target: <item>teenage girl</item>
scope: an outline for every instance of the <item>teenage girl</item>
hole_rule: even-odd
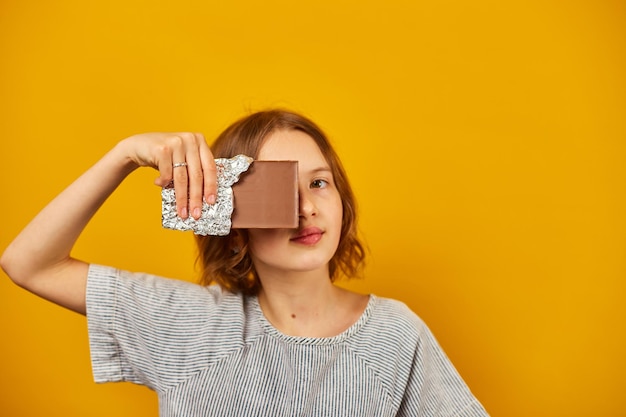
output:
[[[50,203],[20,233],[1,256],[1,266],[16,284],[46,299],[87,316],[93,372],[96,382],[129,381],[147,386],[157,392],[161,417],[178,416],[486,416],[486,411],[469,390],[424,323],[401,302],[372,295],[363,295],[343,289],[333,283],[338,276],[355,276],[365,254],[356,232],[356,205],[347,177],[326,136],[312,121],[291,111],[271,110],[250,115],[234,123],[219,136],[210,149],[201,133],[148,133],[125,138]],[[217,186],[214,158],[231,157],[242,153],[258,160],[298,160],[299,226],[295,229],[258,229],[234,230],[226,237],[197,237],[202,273],[200,284],[123,271],[75,259],[69,254],[83,229],[107,198],[129,174],[143,166],[159,170],[158,187],[174,182],[179,216],[199,218],[203,200],[214,204]]]

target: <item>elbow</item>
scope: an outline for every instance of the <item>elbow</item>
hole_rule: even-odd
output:
[[[10,270],[11,270],[10,250],[8,247],[0,256],[0,268],[11,278]]]
[[[12,281],[16,284],[21,287],[25,286],[24,274],[20,272],[21,268],[19,266],[20,262],[11,246],[5,249],[5,250],[0,257],[0,267]]]

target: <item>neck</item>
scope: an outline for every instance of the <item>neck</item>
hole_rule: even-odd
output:
[[[340,300],[344,291],[337,287],[331,282],[327,272],[314,271],[310,272],[285,274],[278,276],[265,276],[261,279],[262,287],[258,299],[265,316],[277,329],[286,334],[297,336],[316,336],[323,337],[331,335],[337,330],[333,328],[334,317],[337,317],[338,309],[341,305]]]

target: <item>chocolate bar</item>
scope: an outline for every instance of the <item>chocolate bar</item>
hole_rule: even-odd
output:
[[[298,161],[254,161],[247,170],[240,175],[239,181],[232,186],[233,198],[232,228],[297,228],[299,223],[298,192]]]

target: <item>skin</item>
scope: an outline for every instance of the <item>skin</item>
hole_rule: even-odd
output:
[[[88,263],[72,257],[70,253],[79,235],[103,203],[127,176],[140,167],[152,167],[160,172],[155,184],[162,187],[173,181],[176,190],[178,213],[181,217],[199,217],[203,198],[210,202],[216,198],[216,172],[213,156],[202,134],[187,133],[149,133],[132,136],[120,142],[44,208],[8,246],[0,259],[0,265],[15,283],[41,297],[81,314],[86,314],[85,301]],[[298,160],[300,167],[300,227],[296,230],[249,231],[253,259],[263,286],[258,298],[266,317],[281,331],[288,334],[315,337],[333,336],[346,329],[358,319],[367,303],[368,297],[340,289],[329,281],[328,262],[336,250],[341,222],[341,201],[323,156],[311,138],[298,131],[277,131],[270,135],[261,150],[260,159],[281,159]],[[173,163],[187,162],[187,167],[173,168]]]
[[[313,139],[303,132],[295,130],[278,130],[268,136],[258,156],[259,160],[298,160],[298,168],[300,220],[299,229],[249,229],[249,242],[253,261],[262,284],[259,301],[267,319],[282,332],[293,336],[328,337],[341,333],[356,321],[367,305],[368,297],[344,290],[334,285],[330,279],[328,265],[338,246],[342,221],[342,203],[329,166]]]

